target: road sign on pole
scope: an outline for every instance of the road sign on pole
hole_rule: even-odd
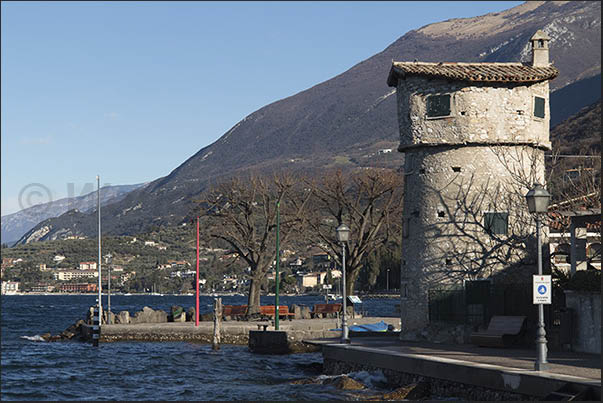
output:
[[[551,283],[551,275],[533,275],[533,304],[551,304],[552,300]]]

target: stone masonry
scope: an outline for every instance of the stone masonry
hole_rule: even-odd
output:
[[[510,63],[443,63],[393,62],[387,84],[397,88],[397,106],[400,135],[399,151],[405,153],[404,172],[404,212],[401,272],[401,316],[403,330],[419,329],[429,322],[428,289],[452,284],[462,284],[463,280],[485,279],[524,259],[525,241],[535,232],[523,197],[534,183],[544,183],[544,151],[551,148],[549,137],[549,81],[559,73],[548,62],[548,37],[540,30],[531,40],[537,55],[532,64]]]

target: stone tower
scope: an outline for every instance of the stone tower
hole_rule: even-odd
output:
[[[399,151],[404,153],[404,211],[401,278],[401,310],[403,330],[419,329],[429,322],[428,295],[430,289],[462,284],[466,280],[487,279],[526,257],[517,244],[525,243],[527,235],[532,232],[524,196],[534,182],[544,183],[544,151],[550,149],[549,130],[549,81],[558,75],[558,70],[548,63],[548,36],[539,30],[531,39],[533,56],[531,64],[515,63],[455,63],[393,62],[387,81],[388,85],[397,89],[397,107],[400,135]]]

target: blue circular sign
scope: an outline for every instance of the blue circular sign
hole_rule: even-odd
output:
[[[537,289],[538,293],[542,295],[546,293],[547,291],[547,289],[545,285],[540,285]]]

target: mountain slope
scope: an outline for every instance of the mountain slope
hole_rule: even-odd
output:
[[[16,241],[40,222],[52,217],[57,217],[70,210],[75,209],[85,213],[95,209],[97,204],[97,200],[96,191],[77,197],[69,197],[33,206],[1,217],[1,237],[3,243],[11,244]],[[129,192],[144,185],[142,184],[126,185],[108,186],[101,188],[101,206],[116,202],[122,199]]]
[[[380,148],[397,148],[398,132],[394,91],[385,84],[392,60],[451,61],[529,61],[529,39],[537,29],[542,29],[550,35],[551,58],[561,74],[550,84],[553,90],[600,73],[601,21],[601,7],[599,2],[528,2],[512,9],[475,18],[449,20],[408,32],[381,52],[333,78],[292,96],[266,106],[244,118],[214,143],[200,150],[167,176],[154,181],[144,188],[130,193],[120,202],[107,206],[103,223],[105,230],[113,234],[132,234],[143,230],[151,225],[177,223],[189,212],[192,202],[209,182],[218,180],[222,176],[253,170],[288,169],[318,170],[325,167],[337,165],[350,168],[371,165],[399,167],[402,155],[375,153]],[[70,225],[59,217],[45,224],[51,227],[47,236]],[[94,217],[82,215],[79,228],[88,227],[83,221],[93,221]],[[574,111],[579,110],[583,105],[574,105]],[[72,232],[81,230],[71,227]]]

